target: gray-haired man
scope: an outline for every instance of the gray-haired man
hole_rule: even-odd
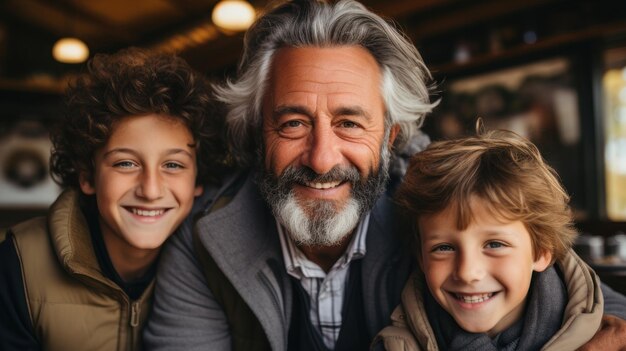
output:
[[[390,24],[355,1],[346,0],[331,4],[314,1],[291,1],[263,15],[248,32],[238,78],[217,89],[217,97],[228,106],[229,142],[236,158],[253,169],[248,175],[233,176],[203,209],[204,213],[198,220],[189,220],[162,253],[152,317],[143,336],[149,349],[273,350],[366,350],[374,335],[388,323],[411,268],[411,260],[396,236],[402,231],[390,201],[384,196],[392,150],[401,149],[405,141],[413,139],[426,113],[433,108],[426,83],[431,78],[416,48]]]

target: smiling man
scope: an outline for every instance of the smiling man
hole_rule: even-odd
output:
[[[416,48],[396,28],[355,1],[341,1],[331,4],[315,1],[287,2],[261,16],[245,36],[245,49],[237,78],[217,88],[217,98],[226,104],[229,141],[234,158],[252,171],[235,176],[216,194],[209,190],[205,199],[216,199],[199,205],[204,213],[189,219],[163,252],[152,317],[144,334],[148,349],[275,350],[365,350],[376,333],[390,321],[390,313],[399,301],[401,289],[411,269],[410,261],[397,236],[402,231],[390,201],[384,197],[393,150],[402,148],[408,140],[414,140],[425,114],[433,108],[426,83],[431,78]]]
[[[152,315],[144,334],[148,349],[181,350],[367,350],[375,334],[390,322],[391,312],[400,301],[401,291],[414,262],[398,237],[406,231],[385,193],[392,156],[414,140],[425,114],[432,110],[427,82],[431,78],[416,48],[397,29],[355,1],[345,0],[331,3],[303,0],[288,2],[262,15],[246,34],[243,55],[236,78],[216,88],[216,97],[227,105],[228,142],[234,158],[250,170],[232,177],[221,190],[205,189],[204,199],[195,206],[202,212],[190,217],[166,246],[161,256]]]
[[[260,189],[280,223],[285,227],[303,253],[327,271],[337,259],[324,254],[331,247],[340,254],[347,246],[352,232],[364,212],[369,210],[384,190],[389,160],[389,151],[398,127],[385,128],[385,109],[380,90],[381,80],[380,71],[372,55],[358,45],[332,48],[283,48],[276,54],[263,107],[264,166],[260,170]]]

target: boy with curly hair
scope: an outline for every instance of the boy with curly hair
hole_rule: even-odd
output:
[[[209,83],[179,58],[136,49],[130,49],[111,55],[97,55],[88,64],[88,72],[67,90],[67,114],[51,137],[53,144],[51,171],[55,180],[66,189],[50,208],[47,217],[29,220],[10,229],[7,238],[0,246],[0,349],[93,350],[138,350],[141,344],[141,329],[147,319],[152,297],[156,263],[163,244],[190,212],[195,197],[202,193],[204,184],[218,182],[218,174],[225,164],[225,152],[221,138],[221,121],[211,99]]]
[[[413,156],[403,183],[398,187],[397,200],[417,227],[412,241],[421,271],[413,273],[403,292],[401,305],[392,313],[392,325],[384,329],[377,337],[378,347],[394,350],[576,350],[591,340],[601,326],[604,314],[621,314],[625,308],[604,306],[601,285],[597,276],[570,248],[576,235],[568,203],[569,199],[552,168],[545,163],[536,147],[526,139],[508,131],[490,131],[474,137],[433,143],[424,151]],[[618,318],[608,317],[610,322],[623,323]],[[623,334],[612,342],[624,342]]]

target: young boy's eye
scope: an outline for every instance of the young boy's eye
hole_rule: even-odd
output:
[[[133,162],[129,161],[119,161],[121,162],[117,162],[112,166],[119,168],[131,168],[135,166],[135,165]]]
[[[495,249],[500,248],[505,246],[503,243],[499,242],[490,242],[488,243],[487,243],[486,247],[491,249]]]
[[[454,249],[451,245],[445,244],[444,244],[436,246],[433,250],[433,252],[441,252],[454,251]]]
[[[184,166],[178,163],[174,162],[167,162],[169,163],[165,163],[164,167],[168,169],[180,169],[184,168]]]

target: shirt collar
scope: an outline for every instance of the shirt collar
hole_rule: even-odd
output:
[[[297,246],[285,228],[276,220],[277,227],[280,240],[283,257],[287,271],[291,275],[297,278],[307,277],[311,278],[316,277],[324,278],[326,274],[317,264],[309,260]],[[370,215],[369,211],[358,223],[355,234],[352,238],[345,252],[337,261],[331,269],[332,270],[343,268],[355,259],[359,259],[365,256],[366,252],[366,239],[369,223]]]

